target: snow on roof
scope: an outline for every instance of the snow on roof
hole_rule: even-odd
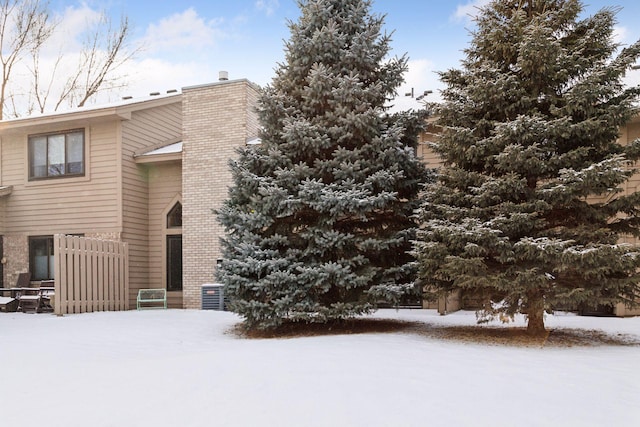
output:
[[[149,156],[167,154],[176,154],[182,152],[182,141],[180,141],[175,143],[159,148],[143,154],[140,156]]]
[[[86,105],[82,107],[74,107],[64,108],[53,112],[37,113],[26,116],[2,120],[3,123],[15,123],[37,119],[50,118],[72,114],[79,114],[114,109],[142,104],[156,100],[168,99],[181,96],[181,92],[174,92],[170,91],[165,94],[155,94],[147,96],[134,98],[130,97],[123,98],[117,101],[107,103]]]

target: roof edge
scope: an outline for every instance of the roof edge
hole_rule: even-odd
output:
[[[182,137],[175,137],[150,146],[145,147],[135,151],[132,157],[136,158],[144,155],[155,150],[177,143],[182,141]]]
[[[245,83],[254,88],[258,90],[260,89],[260,86],[246,78],[241,78],[239,79],[229,80],[225,80],[208,83],[202,84],[183,87],[182,90],[183,93],[190,90],[196,90],[210,87],[215,86],[230,84]]]
[[[132,112],[169,104],[181,101],[182,94],[179,93],[166,96],[131,100],[110,104],[99,105],[60,112],[48,113],[0,121],[0,131],[11,129],[16,129],[38,125],[45,124],[59,123],[69,121],[111,117],[123,120],[129,120]]]

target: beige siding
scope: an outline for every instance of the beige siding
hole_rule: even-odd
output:
[[[7,234],[27,234],[32,235],[62,233],[94,233],[117,232],[119,211],[117,202],[118,190],[113,178],[117,172],[116,140],[117,136],[112,122],[85,127],[85,142],[86,176],[81,178],[63,178],[29,182],[27,166],[27,134],[3,136],[2,162],[3,184],[13,186],[13,193],[6,198],[5,221]]]
[[[7,287],[15,285],[5,279],[5,271],[6,258],[3,258],[6,252],[4,249],[4,236],[5,232],[4,227],[4,219],[6,207],[5,201],[5,197],[0,197],[0,243],[3,247],[2,253],[0,253],[0,287]],[[1,151],[0,154],[1,157]]]
[[[615,308],[614,312],[616,316],[621,317],[640,316],[640,307],[630,308],[626,306],[622,303],[618,303],[615,307]]]
[[[636,116],[631,122],[621,129],[620,136],[620,142],[625,145],[640,137],[640,116]],[[636,172],[623,186],[625,195],[635,192],[640,191],[640,174]],[[639,244],[640,240],[636,237],[627,235],[622,237],[621,241],[625,243]],[[622,305],[617,310],[621,312],[625,312],[625,310]],[[599,201],[604,201],[604,198],[594,198],[592,199]],[[636,163],[635,167],[640,166]],[[612,196],[608,196],[610,199]]]
[[[76,233],[91,237],[107,238],[127,241],[130,245],[130,267],[132,290],[129,301],[134,300],[137,288],[148,285],[148,196],[147,179],[142,168],[134,163],[133,153],[142,148],[151,147],[181,135],[181,96],[128,105],[115,109],[81,112],[24,121],[2,123],[2,134],[0,144],[0,185],[13,187],[13,192],[2,199],[0,223],[0,230],[8,244],[5,279],[28,268],[27,237],[35,235],[50,235],[60,233]],[[80,128],[85,129],[85,177],[65,178],[28,182],[27,142],[29,134],[61,131]]]
[[[435,125],[429,124],[427,130],[420,135],[420,145],[418,149],[418,155],[426,162],[429,167],[437,167],[442,165],[442,162],[438,155],[431,150],[428,146],[429,142],[437,141],[439,130]],[[640,138],[640,115],[636,115],[628,124],[620,129],[619,141],[624,145],[628,144],[636,139]],[[624,193],[627,194],[634,192],[640,191],[640,173],[636,173],[624,184]],[[640,308],[631,309],[620,303],[616,305],[615,312],[617,316],[633,316],[640,315]],[[631,236],[621,236],[620,241],[626,243],[639,244],[640,242],[638,238]],[[604,202],[612,196],[609,195],[605,197],[597,197],[593,196],[588,199],[594,202]],[[449,301],[441,298],[438,302],[438,310]],[[427,302],[427,307],[431,307]],[[640,167],[637,163],[635,166]]]
[[[429,123],[426,130],[420,134],[417,152],[418,157],[424,161],[429,168],[436,168],[442,166],[442,161],[438,155],[429,147],[429,143],[436,142],[441,129],[433,124]]]
[[[633,122],[629,123],[627,127],[622,130],[621,136],[622,142],[626,144],[630,143],[636,139],[640,138],[640,115]],[[628,191],[636,191],[640,190],[640,174],[636,173],[629,181],[629,186]],[[637,164],[634,166],[639,167],[640,165]]]
[[[149,180],[147,168],[134,162],[134,153],[147,147],[152,147],[167,141],[180,137],[182,130],[182,114],[181,101],[176,97],[176,102],[171,104],[140,111],[133,112],[130,120],[122,123],[122,169],[121,173],[122,181],[122,221],[123,239],[129,243],[130,299],[132,305],[134,302],[139,288],[157,287],[149,280],[149,220],[150,216],[149,207]]]
[[[5,221],[6,201],[6,197],[0,197],[0,236],[1,236],[6,233],[5,228]]]
[[[49,235],[64,233],[98,237],[106,236],[119,238],[119,190],[114,179],[117,173],[117,134],[114,121],[97,123],[59,123],[46,129],[51,132],[85,128],[85,176],[78,178],[63,178],[28,182],[27,140],[31,130],[5,134],[1,138],[2,149],[1,168],[3,185],[13,185],[13,192],[3,199],[5,255],[4,278],[6,283],[14,284],[18,273],[28,271],[28,236]],[[42,133],[41,128],[32,133]]]
[[[166,230],[166,216],[177,200],[182,202],[181,197],[182,170],[181,162],[153,163],[145,166],[148,170],[147,174],[149,178],[149,248],[148,252],[149,260],[149,288],[166,288],[166,234],[182,234],[182,229],[176,229]],[[182,292],[169,292],[167,296],[169,308],[181,308],[183,303]]]

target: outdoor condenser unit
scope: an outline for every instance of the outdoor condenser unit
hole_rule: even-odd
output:
[[[220,284],[203,284],[202,287],[202,296],[201,294],[202,308],[204,310],[225,310],[224,293],[224,285]]]

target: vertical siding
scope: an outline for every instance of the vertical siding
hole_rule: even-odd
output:
[[[149,279],[149,259],[148,252],[150,247],[149,236],[149,177],[145,166],[135,164],[133,155],[138,150],[154,146],[181,136],[182,128],[182,111],[180,98],[176,98],[176,102],[171,104],[140,111],[133,112],[130,120],[123,122],[122,127],[122,221],[123,239],[129,243],[130,301],[134,302],[138,289],[150,287],[151,283]]]

